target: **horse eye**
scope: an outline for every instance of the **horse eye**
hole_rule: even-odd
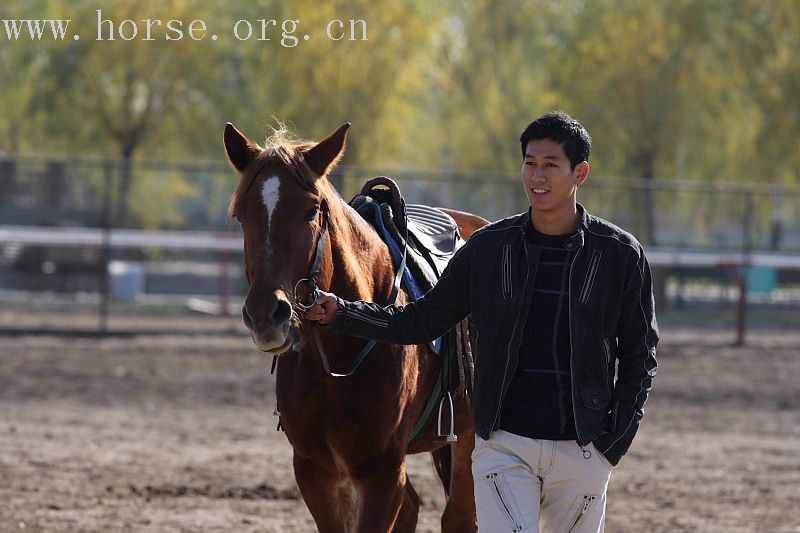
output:
[[[317,215],[318,211],[318,207],[314,206],[316,207],[313,208],[306,214],[305,219],[307,221],[311,221],[315,219]]]

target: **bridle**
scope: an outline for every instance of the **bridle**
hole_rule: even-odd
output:
[[[323,200],[320,205],[320,210],[322,214],[322,221],[319,233],[315,247],[315,255],[308,276],[300,279],[295,283],[293,293],[294,301],[295,305],[305,312],[316,304],[320,292],[318,286],[319,277],[322,263],[327,245],[328,230],[329,222],[329,208],[327,200]],[[305,298],[298,298],[298,288],[305,283],[310,284],[311,289],[307,294]]]
[[[314,306],[319,298],[320,292],[318,285],[322,262],[324,258],[327,245],[330,211],[327,200],[323,199],[320,205],[322,220],[319,233],[315,247],[314,258],[307,276],[298,280],[295,284],[293,294],[294,305],[304,312]],[[344,373],[336,373],[331,371],[330,365],[319,335],[319,325],[316,321],[309,324],[320,356],[324,370],[332,377],[348,377],[354,374],[366,357],[376,344],[376,340],[370,340],[356,356],[350,368]],[[408,236],[408,228],[406,223],[402,257],[398,268],[396,272],[393,287],[386,305],[391,305],[396,301],[406,263],[406,256]],[[298,288],[307,284],[310,288],[305,297],[298,297]],[[400,204],[403,220],[407,222],[405,204],[401,199]]]

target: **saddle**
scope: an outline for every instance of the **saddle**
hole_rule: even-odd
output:
[[[378,231],[384,241],[391,239],[394,243],[387,242],[397,263],[403,246],[406,246],[406,256],[407,266],[411,273],[410,279],[403,278],[415,301],[433,287],[452,256],[464,243],[459,233],[457,224],[452,217],[438,208],[416,204],[405,204],[396,182],[386,176],[379,176],[366,182],[358,195],[350,201],[350,205]]]
[[[359,193],[349,203],[365,220],[373,226],[387,245],[397,268],[402,264],[405,256],[405,268],[401,278],[411,298],[415,301],[431,289],[442,274],[450,259],[464,243],[455,220],[441,209],[417,204],[406,204],[395,181],[385,176],[380,176],[367,181]],[[443,358],[440,375],[423,412],[412,432],[411,441],[419,435],[433,415],[438,404],[438,439],[449,442],[457,440],[454,430],[454,409],[451,391],[468,396],[472,389],[474,365],[468,320],[464,320],[443,336],[431,343],[431,349]],[[445,407],[449,408],[450,429],[448,434],[443,431],[442,413]]]

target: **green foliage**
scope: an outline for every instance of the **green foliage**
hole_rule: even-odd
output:
[[[265,0],[243,3],[196,0],[98,2],[57,0],[30,0],[0,7],[0,18],[71,18],[81,40],[12,42],[0,34],[0,152],[15,154],[92,155],[139,159],[222,161],[221,130],[228,119],[258,140],[278,118],[304,136],[318,139],[345,121],[353,122],[346,164],[385,169],[421,169],[448,172],[480,170],[496,172],[515,180],[519,163],[518,135],[529,121],[549,109],[562,108],[584,122],[594,138],[593,174],[658,179],[800,182],[800,53],[800,3],[795,0],[672,0],[663,3],[634,0],[513,0],[505,2],[456,0],[379,2],[368,0]],[[219,39],[167,41],[156,31],[156,41],[96,41],[97,8],[107,20],[135,19],[142,33],[145,18],[183,20],[184,31],[193,19],[203,19]],[[160,193],[122,172],[122,190],[141,195],[131,212],[135,220],[153,227],[170,223],[169,207],[197,193],[191,182],[165,186]],[[326,38],[325,24],[333,20],[366,20],[367,41]],[[275,19],[267,40],[238,40],[231,33],[236,21],[249,20],[257,36],[260,19]],[[281,23],[297,19],[297,47],[281,46]]]

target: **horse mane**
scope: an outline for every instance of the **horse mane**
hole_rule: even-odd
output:
[[[321,193],[319,186],[319,177],[310,167],[305,160],[304,155],[315,143],[296,139],[284,124],[280,123],[277,128],[273,128],[273,133],[265,140],[265,146],[260,153],[248,166],[231,198],[228,209],[229,215],[233,215],[237,204],[241,197],[247,192],[255,178],[271,163],[276,162],[282,164],[304,189],[317,194]]]

